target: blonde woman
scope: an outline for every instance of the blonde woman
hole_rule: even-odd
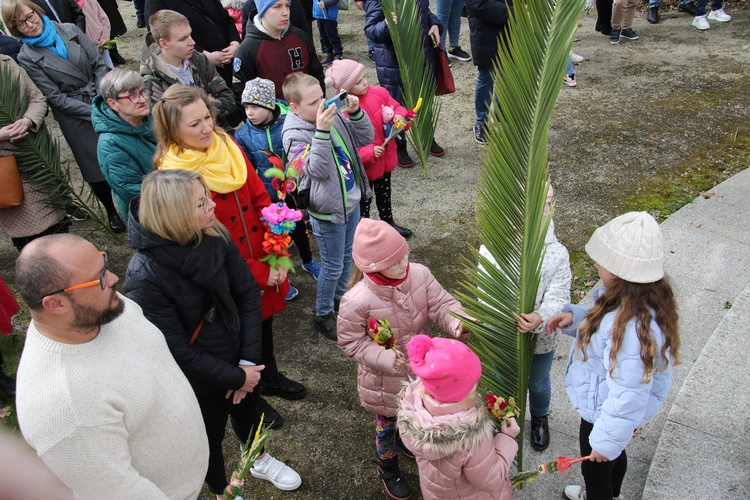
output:
[[[215,209],[207,183],[199,173],[182,170],[162,170],[153,172],[144,179],[141,195],[131,202],[129,229],[129,244],[137,250],[128,265],[124,287],[126,295],[141,306],[145,316],[161,330],[174,357],[193,387],[201,409],[208,438],[210,455],[206,481],[210,490],[222,500],[227,483],[222,445],[228,416],[240,442],[245,443],[252,429],[260,423],[255,409],[259,394],[257,386],[264,367],[261,363],[261,311],[259,287],[224,226],[216,220]],[[265,452],[250,471],[254,477],[271,481],[279,489],[290,491],[298,488],[302,481],[297,473]]]

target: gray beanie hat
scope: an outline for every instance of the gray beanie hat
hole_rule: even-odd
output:
[[[241,105],[250,104],[259,106],[274,111],[276,106],[275,89],[275,84],[270,80],[257,78],[247,81],[241,96]]]
[[[653,283],[663,278],[664,274],[663,264],[664,260],[663,243],[663,237],[658,222],[649,214],[645,212],[631,212],[617,217],[596,230],[585,247],[587,253],[595,262],[614,275],[624,280],[635,283]]]

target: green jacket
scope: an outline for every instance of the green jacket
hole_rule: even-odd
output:
[[[236,105],[232,91],[207,57],[195,50],[189,60],[189,65],[193,75],[194,85],[200,88],[213,97],[211,104],[215,111],[217,118],[223,118],[235,111]],[[146,37],[141,59],[140,72],[144,82],[144,88],[150,92],[150,103],[152,108],[167,89],[172,85],[180,83],[176,76],[160,56],[161,48],[149,32]]]
[[[152,129],[153,123],[151,115],[147,116],[141,126],[135,128],[120,118],[104,101],[101,95],[96,95],[92,103],[92,115],[91,120],[95,131],[99,134],[97,151],[98,161],[103,174],[111,187],[121,214],[127,220],[129,204],[132,198],[139,194],[143,177],[154,170],[152,161],[156,148],[156,142]]]

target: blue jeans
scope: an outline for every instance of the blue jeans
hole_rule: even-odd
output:
[[[566,72],[567,75],[571,75],[575,74],[575,72],[573,66],[572,59],[570,58],[569,57]]]
[[[486,123],[489,106],[494,86],[492,76],[494,69],[492,64],[477,66],[478,73],[475,94],[475,102],[476,124],[482,126]]]
[[[351,271],[352,261],[352,249],[354,234],[360,218],[360,209],[358,204],[347,216],[346,224],[336,224],[329,221],[321,220],[311,216],[313,232],[318,243],[321,260],[321,272],[318,278],[315,310],[317,316],[324,316],[333,311],[334,307],[334,298],[340,299],[347,290],[347,286]]]
[[[366,38],[367,42],[368,50],[368,52],[372,52],[374,49],[374,43],[368,38]]]
[[[555,351],[544,354],[534,354],[530,374],[528,387],[529,393],[529,407],[531,415],[537,417],[543,417],[549,412],[549,408],[551,397],[551,385],[550,372]]]
[[[464,4],[464,0],[436,0],[436,15],[443,26],[443,31],[440,38],[441,45],[446,49],[459,46],[459,38],[461,22],[460,14]],[[450,46],[446,45],[446,34],[449,33],[449,38]]]
[[[696,16],[701,16],[706,15],[706,7],[708,3],[708,0],[698,0],[696,7],[696,12],[697,10]],[[723,0],[712,0],[711,6],[711,10],[715,11],[719,10],[723,8]]]
[[[660,7],[661,3],[661,0],[650,0],[649,3],[649,8],[654,7]],[[692,1],[694,0],[680,0],[680,4],[683,5],[694,2]]]

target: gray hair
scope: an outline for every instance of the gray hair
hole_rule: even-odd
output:
[[[119,93],[124,92],[130,93],[143,87],[143,81],[139,73],[128,69],[117,68],[107,74],[100,82],[100,92],[105,102],[109,99],[116,100]]]
[[[27,245],[16,260],[16,277],[15,281],[21,296],[32,312],[44,308],[39,302],[45,295],[68,286],[73,273],[57,260],[50,252],[52,246],[56,244],[74,244],[84,239],[77,236],[68,234],[60,234],[47,236],[34,240]]]

